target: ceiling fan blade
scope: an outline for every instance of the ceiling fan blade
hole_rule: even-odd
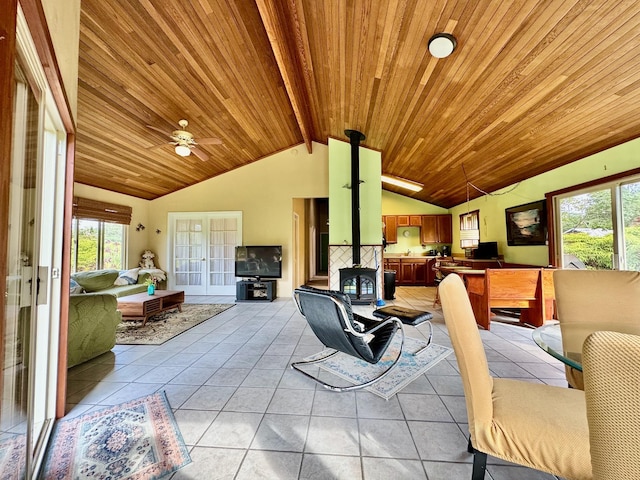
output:
[[[221,139],[213,137],[209,137],[211,138],[201,138],[196,140],[198,144],[208,145],[212,145],[221,144],[224,142]]]
[[[146,127],[167,136],[172,136],[172,132],[169,132],[165,130],[149,125],[146,125]]]
[[[204,161],[207,161],[209,158],[208,154],[196,147],[191,147],[191,151],[199,158]]]

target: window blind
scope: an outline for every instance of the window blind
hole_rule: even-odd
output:
[[[97,220],[101,221],[128,225],[131,223],[132,207],[120,205],[78,197],[74,197],[73,202],[73,218],[79,218]]]

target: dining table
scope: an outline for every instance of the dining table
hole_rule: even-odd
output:
[[[577,370],[582,371],[582,346],[587,337],[595,331],[613,331],[631,334],[640,335],[640,323],[624,323],[606,319],[598,321],[586,322],[549,322],[533,330],[532,335],[534,342],[546,352],[563,363]]]

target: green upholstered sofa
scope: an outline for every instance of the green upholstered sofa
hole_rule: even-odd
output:
[[[116,338],[116,328],[121,320],[121,314],[118,310],[117,297],[125,296],[146,291],[147,287],[144,283],[149,274],[138,275],[137,283],[126,285],[113,285],[121,273],[116,270],[99,270],[97,271],[78,272],[72,275],[72,280],[77,283],[86,293],[71,294],[70,299],[68,323],[68,344],[67,366],[72,367],[109,351],[115,346]]]
[[[69,307],[67,368],[75,366],[111,350],[115,346],[116,338],[116,328],[121,320],[121,315],[117,308],[117,298],[111,293],[86,293],[71,295]]]
[[[120,297],[144,292],[147,288],[145,281],[150,277],[149,273],[138,274],[134,283],[122,285],[113,284],[118,280],[121,273],[117,270],[111,269],[104,270],[84,271],[75,273],[71,275],[71,279],[76,282],[85,292],[92,293],[108,293]]]

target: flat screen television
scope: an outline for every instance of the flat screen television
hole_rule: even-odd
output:
[[[479,242],[473,258],[478,259],[498,259],[498,251],[497,242]]]
[[[259,279],[264,278],[281,278],[282,274],[282,246],[240,246],[236,247],[235,256],[235,277],[246,277]]]

